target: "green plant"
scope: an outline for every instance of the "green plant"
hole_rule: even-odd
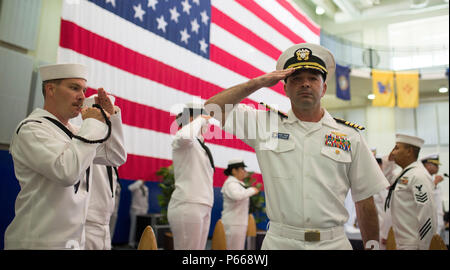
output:
[[[160,224],[168,224],[167,214],[167,210],[170,199],[173,192],[175,188],[173,165],[166,167],[161,167],[155,174],[162,177],[161,183],[158,185],[161,189],[161,193],[157,197],[159,205],[161,209],[161,217]]]
[[[265,215],[266,211],[265,206],[265,200],[264,196],[260,193],[259,193],[249,198],[251,199],[250,200],[249,213],[252,213],[255,218],[255,223],[259,223],[265,220]],[[252,178],[253,172],[249,172],[247,177],[244,180],[245,187],[255,186],[256,188],[260,189],[262,185],[261,183],[254,184],[256,181],[256,179]]]

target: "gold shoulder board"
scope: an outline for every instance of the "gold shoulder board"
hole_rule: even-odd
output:
[[[342,119],[338,118],[334,118],[336,122],[352,127],[356,129],[357,130],[365,130],[365,127],[359,125]]]
[[[278,115],[282,118],[288,118],[288,115],[285,113],[277,110],[271,107],[263,102],[260,102],[261,105],[265,106],[268,110],[273,112],[278,113]]]

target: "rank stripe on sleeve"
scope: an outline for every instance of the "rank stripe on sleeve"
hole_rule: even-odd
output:
[[[430,230],[432,226],[431,225],[431,218],[429,218],[421,228],[419,231],[420,237],[420,239],[421,241]]]

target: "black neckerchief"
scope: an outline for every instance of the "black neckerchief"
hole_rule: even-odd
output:
[[[62,130],[70,139],[75,138],[87,143],[93,144],[96,143],[101,143],[105,141],[110,137],[111,133],[111,123],[109,119],[107,118],[106,114],[99,104],[93,104],[92,106],[100,109],[101,112],[105,120],[105,121],[108,126],[108,132],[107,136],[103,139],[97,140],[91,141],[93,140],[88,140],[82,137],[75,135],[65,126],[62,123],[55,119],[47,116],[43,117],[45,118],[54,124]],[[88,193],[89,191],[89,182],[90,168],[89,166],[86,170],[86,189]],[[80,184],[80,180],[74,186],[74,190],[76,194],[77,192]]]
[[[141,190],[143,196],[145,197],[146,196],[145,185],[143,182],[140,186],[140,190]]]
[[[209,149],[201,140],[197,138],[197,139],[202,147],[206,152],[210,161],[210,163],[213,169],[215,169],[213,158],[211,153]]]
[[[387,208],[389,208],[391,197],[394,190],[397,184],[397,183],[402,176],[408,171],[413,168],[416,168],[414,167],[410,167],[401,173],[400,175],[391,186],[389,189],[389,192],[385,202],[384,210],[386,211]]]
[[[117,181],[119,184],[119,178],[118,171],[116,167],[106,166],[109,180],[110,188],[111,189],[112,197],[114,197],[113,186],[113,181],[112,170],[114,169],[115,172],[117,177]]]
[[[97,140],[89,140],[82,137],[74,134],[65,126],[62,123],[55,119],[47,116],[43,117],[45,118],[53,123],[66,133],[71,139],[75,138],[86,143],[93,144],[98,143],[102,143],[108,139],[110,137],[111,133],[111,121],[107,118],[106,114],[99,104],[93,104],[92,107],[96,107],[96,108],[100,109],[101,112],[103,116],[108,127],[108,132],[105,138]]]

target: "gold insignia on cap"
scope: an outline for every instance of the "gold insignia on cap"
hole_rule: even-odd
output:
[[[298,60],[301,61],[307,61],[309,58],[310,52],[311,51],[305,48],[300,48],[302,49],[297,50],[295,53],[297,57]]]
[[[436,165],[440,165],[440,162],[437,160],[427,160],[427,162],[432,163]]]

